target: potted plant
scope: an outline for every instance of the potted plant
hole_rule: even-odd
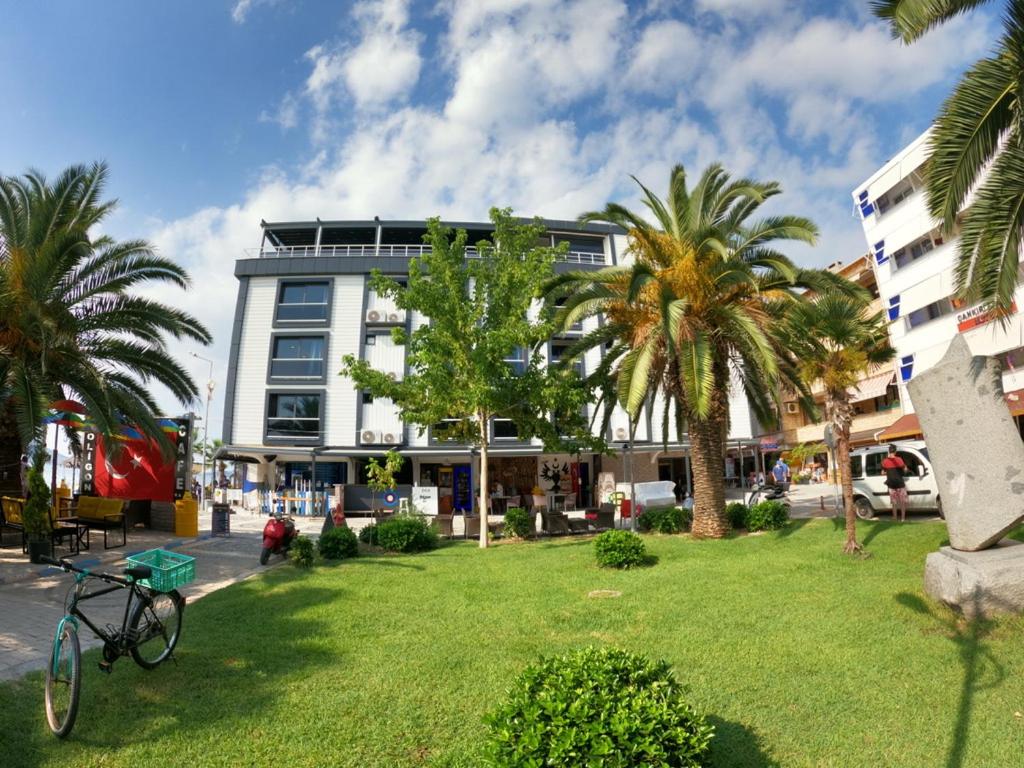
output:
[[[24,505],[22,518],[28,541],[29,556],[32,563],[39,563],[41,555],[52,556],[52,525],[50,513],[51,493],[44,477],[44,466],[47,456],[45,449],[39,449],[33,455],[32,464],[27,474],[28,488],[28,497]]]

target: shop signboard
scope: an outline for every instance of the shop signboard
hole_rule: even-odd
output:
[[[453,468],[453,507],[455,511],[465,513],[471,512],[473,499],[472,470],[470,465],[458,465]]]
[[[966,308],[960,309],[964,305],[959,302],[954,302],[954,308],[958,308],[957,317],[957,328],[959,333],[963,333],[967,331],[991,322],[996,316],[992,310],[986,308],[983,304],[979,304]],[[1011,303],[1008,313],[1012,314],[1017,312],[1017,307],[1015,301]]]
[[[431,486],[423,486],[417,485],[412,488],[410,496],[412,505],[420,514],[431,515],[438,515],[438,491],[437,487]]]
[[[82,444],[82,469],[79,488],[81,495],[92,496],[95,492],[95,476],[97,456],[97,446],[99,439],[99,433],[92,429],[84,430]]]

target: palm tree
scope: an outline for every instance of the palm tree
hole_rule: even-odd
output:
[[[822,295],[790,307],[780,335],[799,360],[798,370],[807,383],[820,382],[824,390],[826,418],[835,438],[838,469],[841,473],[846,526],[846,536],[843,551],[848,554],[861,551],[862,547],[856,540],[856,522],[850,466],[850,434],[853,412],[850,390],[869,371],[893,359],[894,352],[889,344],[887,327],[880,312],[873,313],[862,299],[833,293]]]
[[[1007,0],[1002,37],[992,54],[970,67],[942,107],[929,140],[930,156],[926,176],[929,213],[940,220],[948,236],[961,224],[956,272],[958,296],[966,302],[979,302],[1002,318],[1011,312],[1017,282],[1024,223],[1024,140],[1019,125],[1024,96],[1024,0]],[[876,15],[889,21],[894,35],[910,43],[941,23],[981,5],[985,0],[880,0],[872,4]],[[960,215],[972,192],[974,198]]]
[[[629,265],[561,275],[550,282],[546,292],[550,300],[567,299],[555,318],[564,328],[588,316],[603,315],[604,323],[581,340],[572,353],[599,346],[607,351],[593,381],[600,382],[615,372],[615,396],[633,420],[656,393],[664,398],[666,415],[663,439],[667,440],[668,424],[674,414],[677,434],[687,428],[694,474],[695,504],[693,531],[697,536],[722,537],[730,530],[724,511],[724,451],[728,428],[728,399],[733,380],[738,380],[759,420],[770,425],[777,417],[778,382],[787,381],[810,403],[809,394],[797,375],[794,360],[771,333],[785,303],[800,301],[796,289],[850,286],[832,273],[801,269],[772,247],[775,240],[796,240],[813,244],[817,230],[811,221],[800,217],[778,216],[751,221],[761,204],[781,191],[777,183],[731,178],[718,164],[707,167],[691,193],[682,165],[671,171],[668,197],[664,202],[639,182],[643,201],[653,216],[654,224],[619,204],[609,203],[603,211],[583,214],[580,221],[602,221],[626,228],[633,261]],[[612,388],[604,386],[606,402]]]
[[[141,240],[118,242],[109,237],[89,234],[115,209],[116,201],[101,201],[108,171],[104,164],[68,167],[50,184],[40,172],[31,171],[22,177],[0,177],[0,488],[14,490],[18,473],[4,472],[41,433],[45,408],[54,400],[71,399],[81,402],[98,430],[107,437],[118,433],[121,422],[129,422],[170,450],[170,444],[153,419],[158,406],[150,392],[152,382],[163,384],[185,405],[198,393],[191,376],[166,352],[166,335],[209,344],[211,336],[199,321],[183,311],[131,293],[131,289],[144,284],[166,283],[185,289],[189,284],[188,274],[173,261],[156,255],[148,243]]]

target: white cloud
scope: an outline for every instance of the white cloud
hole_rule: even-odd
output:
[[[250,12],[257,6],[269,6],[278,4],[282,0],[237,0],[232,9],[231,14],[233,21],[237,24],[243,24],[247,19]]]
[[[261,111],[259,118],[260,122],[270,122],[279,125],[282,129],[287,130],[294,128],[298,125],[299,117],[299,101],[293,92],[288,92],[282,99],[276,110],[272,112],[265,110]]]
[[[675,87],[681,86],[693,76],[693,71],[700,60],[702,44],[692,28],[680,21],[670,19],[652,23],[646,27],[630,53],[631,58],[625,80],[636,89],[658,93],[664,93]]]
[[[696,0],[696,8],[700,11],[716,14],[725,17],[748,17],[763,16],[768,14],[780,12],[786,8],[786,0]]]

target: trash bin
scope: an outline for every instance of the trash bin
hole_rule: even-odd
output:
[[[230,516],[231,512],[229,504],[215,503],[212,506],[212,536],[230,536]]]
[[[198,537],[198,503],[187,490],[182,499],[175,501],[175,518],[174,531],[176,536],[183,537]]]

